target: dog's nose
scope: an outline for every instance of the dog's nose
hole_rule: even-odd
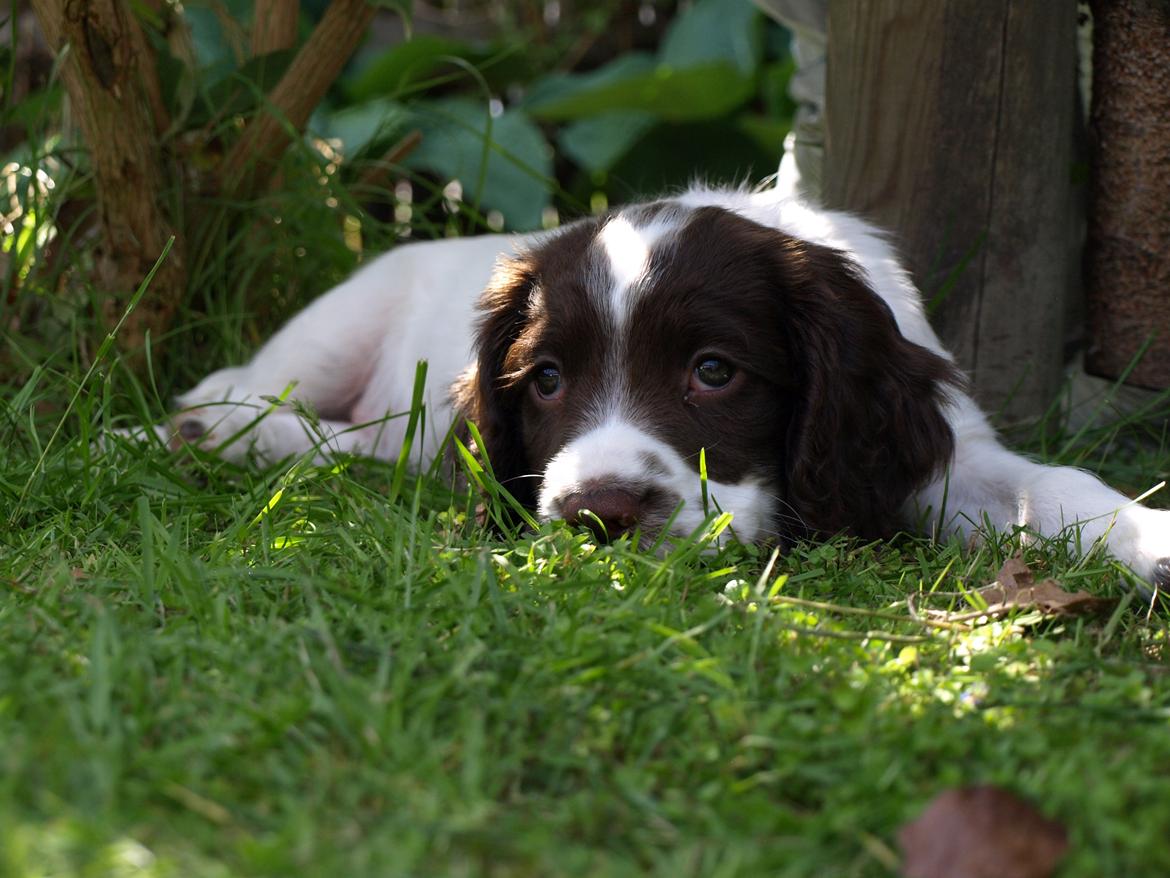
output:
[[[570,524],[587,526],[601,541],[608,541],[636,528],[642,508],[642,494],[623,488],[599,488],[570,494],[561,501],[561,515]]]

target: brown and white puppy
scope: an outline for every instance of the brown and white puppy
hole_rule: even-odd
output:
[[[721,208],[659,203],[575,226],[548,244],[502,266],[483,298],[476,370],[457,386],[458,407],[480,426],[498,477],[543,517],[575,520],[588,508],[613,534],[639,526],[649,537],[678,509],[675,527],[691,532],[705,517],[697,474],[700,451],[705,452],[710,496],[719,507],[734,512],[734,529],[741,539],[850,531],[866,536],[886,536],[898,527],[900,509],[912,492],[942,471],[953,450],[953,434],[944,412],[946,392],[959,383],[950,362],[901,336],[888,306],[862,281],[856,266],[834,250],[764,227]]]
[[[853,216],[817,210],[780,192],[696,188],[672,199],[627,208],[528,239],[498,236],[408,245],[377,259],[294,318],[247,366],[215,372],[179,400],[184,408],[163,431],[240,458],[347,452],[395,458],[401,447],[417,361],[429,362],[428,425],[418,460],[428,463],[454,418],[476,421],[498,478],[541,518],[587,522],[609,536],[635,529],[649,540],[669,523],[671,533],[688,534],[715,508],[733,514],[733,530],[740,540],[786,539],[845,531],[872,538],[921,525],[936,533],[1022,527],[1046,536],[1077,534],[1085,551],[1098,540],[1150,582],[1170,578],[1170,512],[1143,508],[1080,470],[1039,465],[1005,449],[968,395],[953,364],[926,321],[919,295],[880,233]],[[289,388],[322,417],[310,427],[291,407],[273,408],[261,399]],[[707,484],[699,478],[700,453],[706,459]]]

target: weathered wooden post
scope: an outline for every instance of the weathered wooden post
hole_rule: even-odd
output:
[[[1070,269],[1069,210],[1071,142],[1074,121],[1076,3],[1063,0],[830,0],[826,104],[825,203],[857,212],[889,230],[925,297],[933,306],[933,323],[973,380],[976,397],[1004,423],[1018,422],[1040,414],[1059,386],[1063,364],[1064,320]]]
[[[1094,80],[1091,117],[1092,190],[1085,264],[1090,337],[1085,366],[1092,372],[1112,379],[1126,375],[1129,383],[1153,389],[1170,387],[1170,0],[1096,0],[1091,5],[1094,18]],[[1144,355],[1130,372],[1130,367],[1144,348]]]

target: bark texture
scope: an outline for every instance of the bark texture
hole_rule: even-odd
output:
[[[96,281],[108,295],[103,304],[103,318],[108,328],[117,322],[132,294],[157,260],[174,229],[163,208],[165,179],[158,134],[167,124],[151,52],[126,0],[31,0],[49,47],[56,53],[68,47],[60,67],[73,115],[91,152],[102,241],[97,256]],[[156,334],[168,327],[186,287],[181,244],[178,240],[138,307],[126,323],[119,340],[123,349],[139,349],[148,330]]]
[[[1091,5],[1094,18],[1093,85],[1090,146],[1092,182],[1086,261],[1087,301],[1090,324],[1090,342],[1086,360],[1088,371],[1110,378],[1121,377],[1147,342],[1150,347],[1127,378],[1128,383],[1155,389],[1170,387],[1170,0],[1095,0]]]

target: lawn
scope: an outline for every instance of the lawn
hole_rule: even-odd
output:
[[[70,353],[66,343],[0,392],[0,761],[0,864],[4,875],[686,875],[881,876],[898,874],[897,830],[943,789],[992,782],[1022,795],[1069,830],[1063,877],[1169,875],[1170,692],[1164,612],[1132,598],[1120,569],[1099,554],[1079,562],[1058,546],[1027,546],[1023,555],[1038,573],[1101,596],[1131,596],[1103,616],[1044,620],[1029,614],[947,627],[922,624],[907,603],[967,613],[977,600],[943,595],[986,585],[1021,542],[1009,535],[972,547],[908,537],[880,545],[840,538],[775,556],[769,548],[733,545],[712,553],[707,532],[659,557],[557,525],[500,534],[476,524],[478,497],[431,477],[397,480],[394,466],[354,460],[318,467],[300,459],[253,471],[190,452],[95,439],[103,428],[157,415],[165,406],[108,352],[92,371]],[[1084,462],[1135,492],[1168,475],[1170,450],[1156,438],[1165,411],[1143,424],[1028,440],[1050,458]]]
[[[242,360],[294,309],[337,281],[362,258],[397,241],[500,227],[532,229],[705,175],[724,181],[771,173],[791,121],[789,36],[744,4],[565,4],[561,30],[539,23],[556,4],[532,4],[533,22],[510,24],[499,46],[426,39],[379,45],[347,67],[265,187],[250,195],[210,184],[269,90],[253,57],[228,58],[228,39],[251,19],[250,4],[185,4],[196,60],[160,55],[173,124],[155,145],[171,178],[158,200],[179,235],[180,312],[144,345],[105,337],[104,305],[126,303],[123,286],[102,284],[101,182],[63,104],[62,59],[44,58],[44,80],[17,96],[17,29],[0,49],[0,136],[16,123],[27,131],[0,155],[0,818],[0,877],[209,876],[898,876],[902,871],[897,831],[945,790],[986,783],[1014,792],[1067,829],[1069,848],[1058,878],[1170,876],[1170,664],[1165,607],[1134,592],[1130,575],[1107,558],[1002,533],[974,546],[904,536],[884,544],[837,538],[784,552],[716,540],[722,520],[658,554],[561,526],[486,528],[478,490],[376,461],[291,459],[267,468],[240,468],[199,452],[126,442],[110,431],[161,420],[171,398],[213,368]],[[1064,399],[1018,444],[1045,459],[1089,467],[1135,497],[1170,476],[1170,392],[1119,424],[1070,428]],[[978,590],[1019,552],[1038,575],[1116,602],[1099,614],[1045,618],[1030,610],[980,619]],[[652,48],[633,7],[677,19]],[[301,4],[304,37],[325,4]],[[133,5],[150,29],[157,9]]]

